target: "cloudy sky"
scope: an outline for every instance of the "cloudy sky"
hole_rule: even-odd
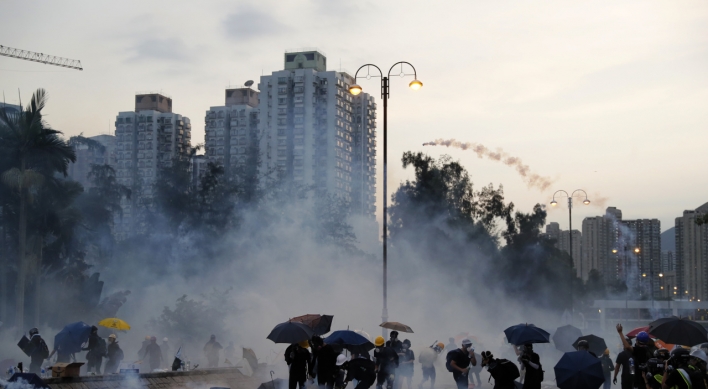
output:
[[[402,59],[414,63],[425,88],[415,93],[406,87],[409,80],[392,79],[389,125],[390,189],[411,175],[397,163],[403,150],[425,151],[436,157],[448,153],[468,168],[477,186],[503,183],[508,199],[527,211],[537,202],[548,203],[555,189],[586,189],[594,205],[576,208],[574,225],[579,228],[583,217],[602,214],[607,204],[623,209],[625,218],[660,218],[663,230],[673,226],[673,218],[708,201],[707,169],[708,165],[708,3],[704,1],[450,1],[288,0],[176,2],[172,1],[3,1],[0,5],[0,45],[82,60],[83,73],[0,56],[0,87],[7,102],[17,102],[18,88],[25,103],[37,87],[47,88],[51,98],[47,111],[49,124],[69,135],[95,135],[112,131],[116,112],[132,110],[134,92],[158,90],[174,98],[174,111],[192,118],[194,143],[203,143],[205,109],[223,104],[223,89],[282,68],[283,50],[317,46],[327,55],[330,67],[353,71],[368,61],[385,68]],[[422,146],[424,142],[440,138],[474,142],[519,158],[534,172],[554,181],[546,191],[528,187],[514,169],[466,151]],[[567,228],[566,206],[548,216]],[[378,97],[376,81],[362,83],[363,87]]]

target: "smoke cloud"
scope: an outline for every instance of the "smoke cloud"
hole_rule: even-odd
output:
[[[469,142],[463,142],[453,139],[446,140],[444,139],[438,139],[434,141],[423,143],[423,146],[443,146],[457,148],[463,150],[470,150],[476,153],[479,158],[486,158],[490,160],[501,162],[508,166],[513,167],[524,180],[529,188],[534,188],[542,191],[548,189],[554,182],[551,178],[542,176],[531,172],[529,166],[524,164],[520,158],[512,156],[500,149],[493,151],[483,145]]]

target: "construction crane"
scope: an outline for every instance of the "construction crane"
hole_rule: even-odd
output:
[[[8,47],[0,45],[0,55],[30,61],[51,65],[74,69],[82,71],[83,69],[80,61],[54,56],[18,49]]]

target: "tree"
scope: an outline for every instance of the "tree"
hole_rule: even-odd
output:
[[[3,153],[8,166],[3,167],[2,180],[4,184],[14,189],[19,196],[18,215],[18,269],[16,303],[16,327],[20,329],[24,328],[25,287],[27,274],[27,204],[32,200],[33,195],[45,180],[57,173],[67,175],[68,164],[76,160],[75,151],[60,136],[62,132],[51,129],[47,123],[43,121],[42,112],[47,100],[47,94],[43,89],[39,89],[33,94],[30,104],[18,115],[9,115],[3,111],[0,115],[0,153]]]

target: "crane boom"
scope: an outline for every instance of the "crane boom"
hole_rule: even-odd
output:
[[[68,68],[74,69],[82,71],[83,69],[80,61],[54,56],[18,49],[8,47],[0,45],[0,55],[20,59]]]

